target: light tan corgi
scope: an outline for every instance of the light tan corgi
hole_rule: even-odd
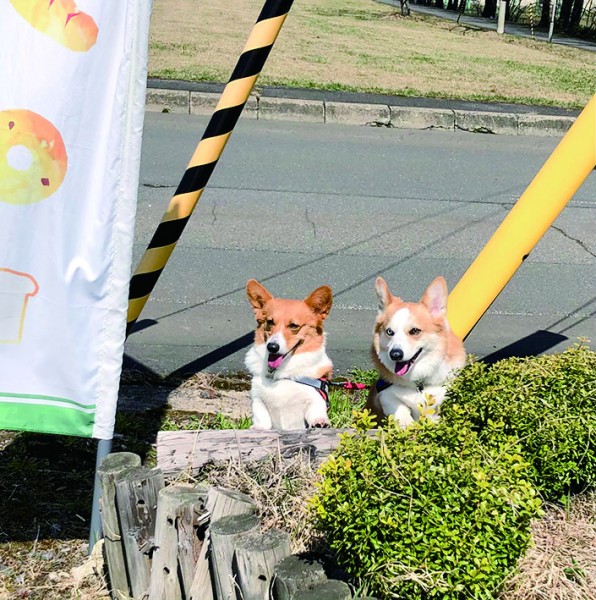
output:
[[[249,280],[246,287],[247,296],[253,308],[257,324],[254,344],[247,353],[245,363],[252,376],[251,392],[253,429],[303,429],[307,427],[329,427],[328,411],[328,389],[327,378],[331,377],[332,363],[326,353],[323,323],[329,314],[332,304],[332,289],[325,285],[315,290],[304,300],[274,298],[266,288],[255,280]]]
[[[427,288],[419,303],[405,302],[391,293],[383,277],[377,277],[375,287],[379,302],[379,312],[375,323],[372,347],[372,359],[379,373],[379,380],[369,393],[367,408],[377,416],[378,424],[386,416],[392,415],[403,428],[424,416],[433,420],[438,418],[438,409],[445,396],[445,385],[464,364],[466,356],[462,341],[451,331],[446,316],[448,291],[444,277],[437,277]]]

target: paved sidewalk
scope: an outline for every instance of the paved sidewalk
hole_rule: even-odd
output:
[[[531,38],[548,43],[548,31],[543,29],[534,29],[534,37],[529,26],[514,23],[506,22],[505,27],[505,34],[513,35],[521,37]],[[454,11],[410,3],[410,7],[411,11],[453,21],[457,20],[459,13]],[[562,35],[556,34],[553,36],[552,43],[573,47],[587,51],[596,52],[596,43]],[[483,29],[496,31],[497,27],[497,20],[488,18],[462,15],[459,21],[462,24]],[[397,7],[401,6],[399,0],[375,0],[375,1]],[[537,22],[541,16],[537,15]]]
[[[553,107],[539,107],[499,103],[489,103],[404,97],[398,96],[272,87],[257,87],[249,99],[242,114],[242,118],[343,124],[411,129],[426,129],[459,130],[481,133],[515,135],[562,136],[569,128],[579,112]],[[146,103],[148,111],[167,112],[196,115],[212,115],[224,86],[219,84],[149,79]]]

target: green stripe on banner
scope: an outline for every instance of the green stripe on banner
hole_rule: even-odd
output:
[[[85,412],[65,404],[61,406],[54,404],[11,401],[0,399],[0,429],[26,431],[87,437],[92,437],[95,415],[95,411]],[[0,396],[8,396],[7,393]]]
[[[13,399],[15,398],[31,400],[45,400],[67,404],[71,404],[72,405],[86,410],[91,409],[95,409],[97,405],[89,405],[80,403],[66,398],[49,396],[47,395],[25,394],[13,393],[4,393],[0,392],[0,398],[9,398]]]

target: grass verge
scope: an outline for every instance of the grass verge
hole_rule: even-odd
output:
[[[477,29],[422,15],[401,18],[392,7],[365,0],[296,0],[259,80],[258,84],[484,101],[497,101],[582,108],[594,92],[594,56],[589,52]],[[154,77],[195,81],[227,81],[262,6],[262,0],[240,0],[225,5],[215,0],[203,0],[200,4],[187,0],[155,0],[151,30],[149,73]]]

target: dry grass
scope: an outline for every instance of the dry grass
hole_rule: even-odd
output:
[[[596,494],[583,495],[573,499],[568,510],[557,506],[549,506],[543,518],[535,522],[532,529],[534,545],[521,562],[519,572],[510,582],[509,591],[503,596],[503,600],[596,600]]]
[[[391,7],[366,0],[297,0],[291,12],[259,80],[261,84],[382,92],[433,97],[504,101],[582,107],[594,92],[594,55],[588,52],[474,29],[426,16],[400,17]],[[150,76],[199,81],[227,81],[262,5],[262,0],[240,0],[223,4],[215,0],[155,0],[150,43]]]
[[[206,474],[206,482],[211,485],[237,490],[247,494],[256,502],[264,531],[273,528],[282,529],[290,534],[292,552],[297,553],[315,550],[321,546],[320,536],[315,532],[311,515],[307,509],[308,501],[315,493],[316,483],[320,478],[314,465],[306,454],[299,453],[290,459],[274,457],[267,461],[247,465],[232,461],[212,468]]]
[[[107,583],[104,573],[104,563],[102,553],[102,543],[97,544],[91,556],[87,557],[87,543],[82,540],[42,540],[36,543],[21,543],[3,544],[0,548],[0,559],[2,566],[0,573],[0,600],[24,599],[31,600],[96,600],[109,597]]]

